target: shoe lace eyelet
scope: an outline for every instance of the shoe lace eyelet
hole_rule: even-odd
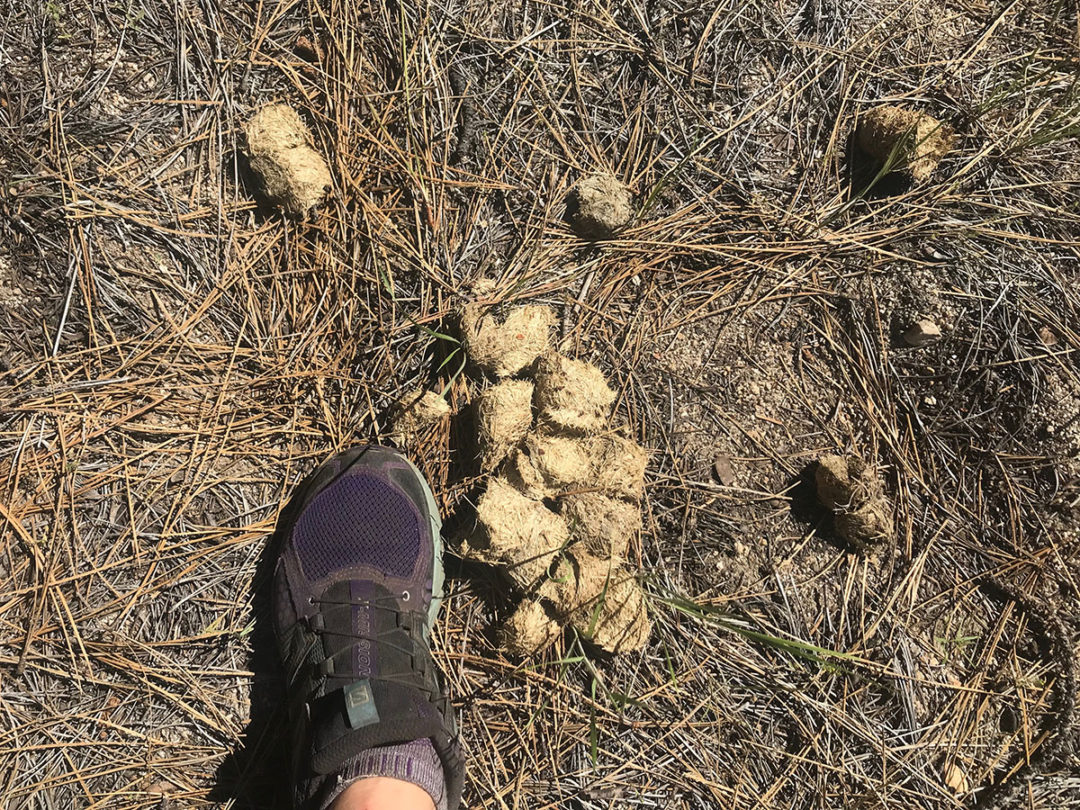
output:
[[[403,601],[407,602],[410,600],[411,596],[408,590],[406,590],[402,592],[402,596],[401,597]]]

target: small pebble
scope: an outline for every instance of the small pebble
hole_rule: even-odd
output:
[[[940,327],[932,321],[928,320],[919,320],[904,332],[903,337],[904,341],[909,345],[915,347],[919,347],[924,346],[940,338],[942,333]]]
[[[727,454],[719,454],[714,461],[713,470],[716,478],[719,483],[724,486],[733,486],[737,478],[730,458]]]
[[[1045,346],[1051,347],[1057,345],[1058,339],[1055,333],[1048,326],[1041,326],[1038,333],[1040,339]]]
[[[967,777],[962,769],[956,763],[950,763],[946,769],[945,780],[948,787],[956,794],[961,795],[968,793],[970,789]]]

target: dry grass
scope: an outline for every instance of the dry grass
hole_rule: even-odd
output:
[[[436,633],[437,654],[460,710],[469,762],[468,806],[500,808],[959,808],[977,803],[1060,809],[1080,801],[1071,706],[1080,585],[1078,380],[1080,239],[1076,7],[1068,3],[905,0],[738,2],[388,4],[334,0],[214,5],[207,2],[47,3],[5,5],[0,43],[0,330],[5,360],[0,417],[0,791],[8,808],[286,806],[275,772],[280,720],[259,606],[258,558],[282,497],[317,458],[385,431],[385,408],[408,390],[451,382],[453,346],[418,327],[438,328],[479,277],[498,279],[501,299],[555,305],[564,350],[600,363],[618,386],[621,416],[653,454],[645,531],[634,553],[646,571],[656,628],[648,654],[611,661],[587,659],[569,638],[547,662],[526,666],[503,657],[489,628],[508,608],[493,579],[462,567]],[[336,178],[333,198],[313,223],[286,221],[251,202],[236,155],[241,122],[260,104],[279,99],[301,108]],[[804,497],[806,465],[821,453],[853,450],[883,468],[899,526],[894,547],[873,558],[848,555]],[[930,183],[912,188],[873,178],[847,150],[855,114],[879,100],[926,110],[956,129],[958,143]],[[614,242],[583,244],[562,222],[562,195],[584,172],[610,168],[637,192],[640,217]],[[460,429],[435,431],[412,449],[454,519],[466,522],[475,482]],[[896,340],[912,317],[934,317],[947,331],[938,344],[912,351]],[[953,765],[973,791],[1016,771],[1009,792],[954,793],[946,784]],[[732,456],[736,485],[711,484],[708,470],[717,451]],[[453,378],[448,397],[459,406],[469,397],[464,377]]]

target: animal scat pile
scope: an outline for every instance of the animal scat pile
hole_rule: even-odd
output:
[[[893,533],[892,509],[876,471],[856,456],[825,455],[818,460],[815,477],[818,500],[833,513],[836,533],[858,551],[865,550],[890,538]]]
[[[500,636],[507,652],[522,657],[536,654],[552,644],[568,624],[612,654],[643,648],[651,630],[644,594],[626,558],[633,538],[641,526],[640,502],[648,453],[634,442],[608,429],[607,422],[616,396],[596,366],[555,353],[548,342],[553,316],[547,307],[521,307],[500,317],[468,307],[461,314],[462,338],[468,352],[480,348],[480,356],[469,356],[476,366],[500,379],[475,396],[478,453],[482,469],[492,475],[477,505],[476,532],[463,543],[462,556],[501,567],[525,597],[513,615],[502,626]]]
[[[286,104],[272,104],[260,108],[245,126],[246,149],[249,166],[258,179],[263,194],[272,202],[280,206],[290,215],[301,217],[323,200],[332,185],[332,179],[326,163],[322,156],[312,148],[310,132],[298,113]]]

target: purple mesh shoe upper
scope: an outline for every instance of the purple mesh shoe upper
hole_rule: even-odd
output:
[[[293,530],[293,541],[304,575],[312,581],[321,580],[332,572],[361,564],[371,566],[390,576],[406,578],[412,574],[419,555],[420,531],[417,507],[390,485],[372,476],[346,473],[314,498],[302,513]]]

